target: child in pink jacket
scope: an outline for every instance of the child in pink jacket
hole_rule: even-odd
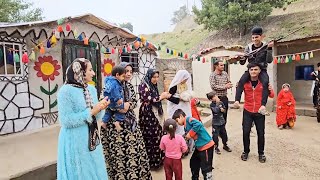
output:
[[[175,180],[182,180],[182,164],[181,160],[182,154],[186,152],[188,148],[186,143],[184,139],[181,135],[175,133],[177,126],[177,124],[175,120],[171,119],[167,119],[164,124],[164,129],[168,134],[163,136],[161,139],[160,145],[160,149],[164,151],[165,151],[164,168],[165,172],[166,180],[172,180],[173,176],[173,172],[175,176]]]

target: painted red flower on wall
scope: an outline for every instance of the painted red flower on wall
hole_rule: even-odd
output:
[[[42,56],[38,57],[38,61],[36,62],[35,63],[34,70],[38,71],[36,75],[39,77],[41,77],[43,81],[47,81],[48,79],[53,80],[55,79],[55,76],[59,76],[61,74],[57,71],[62,67],[58,64],[58,61],[57,60],[53,60],[53,57],[51,56],[45,56],[41,57]]]
[[[105,76],[110,76],[111,74],[111,72],[113,68],[115,65],[115,63],[111,60],[113,59],[104,59],[102,66],[102,72],[104,75]]]

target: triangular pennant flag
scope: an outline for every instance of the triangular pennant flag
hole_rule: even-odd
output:
[[[278,62],[278,61],[277,57],[274,57],[274,64],[277,64]]]
[[[281,63],[281,59],[282,58],[278,57],[278,63]]]
[[[173,55],[173,50],[171,50],[170,54]]]
[[[300,55],[298,53],[295,58],[296,61],[300,61],[301,59]]]
[[[313,52],[314,51],[311,51],[310,56],[310,58],[313,58],[314,57]]]
[[[281,61],[281,63],[285,63],[285,58],[286,57],[282,56]]]
[[[292,57],[294,56],[290,55],[289,56],[289,62],[291,63],[293,59]]]
[[[106,53],[110,53],[110,51],[108,47],[106,49]]]
[[[309,53],[307,52],[305,56],[305,60],[309,60]]]
[[[285,61],[287,63],[289,63],[289,59],[288,56],[286,56]]]
[[[185,54],[184,57],[186,59],[188,59],[188,54]]]
[[[200,61],[200,57],[198,55],[197,60]]]
[[[295,61],[296,59],[295,60],[295,55],[292,55],[292,60]]]
[[[166,52],[169,53],[170,53],[170,50],[167,48]]]
[[[162,50],[161,49],[160,45],[158,48],[158,51]]]
[[[51,43],[48,39],[47,44],[47,48],[51,48]]]
[[[29,60],[34,62],[36,59],[34,50],[32,50],[30,56],[29,55]]]
[[[26,64],[29,62],[29,58],[27,52],[24,52],[23,56],[22,57],[22,62]]]
[[[20,62],[20,57],[18,53],[16,53],[15,52],[14,57],[15,62]]]
[[[206,61],[205,57],[202,58],[202,63],[205,63]]]
[[[300,60],[304,60],[305,58],[304,53],[302,53],[300,58],[302,59]]]

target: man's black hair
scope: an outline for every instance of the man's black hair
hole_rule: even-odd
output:
[[[254,27],[251,31],[252,35],[260,35],[260,37],[263,33],[263,31],[261,27]]]
[[[222,60],[216,60],[213,65],[216,66],[218,66],[220,62],[224,63],[223,62]]]
[[[116,74],[121,75],[125,74],[125,67],[117,65],[118,66],[114,66],[111,73],[113,75],[111,76],[116,76]]]
[[[181,116],[186,117],[186,115],[184,111],[180,109],[177,109],[174,113],[172,117],[172,119],[177,120],[175,119],[180,118],[180,115],[183,115]]]
[[[320,61],[318,64],[317,62],[317,67],[320,67]]]
[[[250,68],[258,66],[261,70],[262,69],[260,64],[258,63],[256,63],[252,62],[254,63],[249,63],[247,66],[248,69],[250,69]]]

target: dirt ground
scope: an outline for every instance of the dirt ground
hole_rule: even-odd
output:
[[[280,130],[275,126],[275,114],[273,113],[268,117],[266,119],[266,136],[265,154],[267,158],[267,162],[263,164],[258,161],[257,144],[257,138],[255,129],[253,129],[253,133],[251,137],[251,150],[248,161],[244,162],[239,158],[243,150],[242,141],[242,131],[241,126],[242,118],[242,114],[241,110],[229,110],[228,117],[227,129],[229,137],[229,144],[233,151],[234,152],[229,153],[223,150],[221,155],[214,154],[214,179],[223,180],[233,180],[237,179],[256,180],[320,180],[320,125],[314,117],[309,117],[301,116],[297,118],[296,126],[291,130],[288,129]],[[187,180],[192,178],[189,166],[189,158],[192,156],[190,155],[183,159],[183,179]],[[155,180],[161,180],[165,179],[164,170],[162,169],[152,172],[152,173]],[[208,132],[211,132],[211,128],[208,128]]]

